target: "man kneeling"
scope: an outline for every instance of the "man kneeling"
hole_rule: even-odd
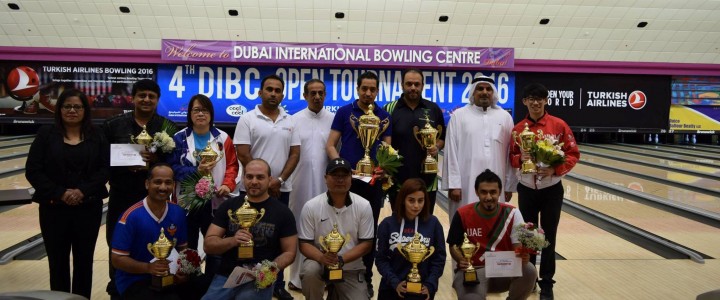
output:
[[[458,209],[452,219],[447,239],[452,257],[457,263],[453,283],[458,299],[485,299],[487,292],[495,293],[509,291],[508,299],[526,299],[529,295],[537,278],[537,273],[534,265],[529,262],[529,255],[524,252],[516,255],[522,258],[522,277],[504,277],[486,278],[485,273],[485,256],[486,252],[503,251],[512,251],[522,246],[513,233],[515,226],[524,222],[520,211],[511,205],[498,202],[502,185],[500,178],[490,170],[486,170],[476,177],[474,185],[479,202],[466,205]],[[472,264],[476,269],[476,275],[470,277],[477,277],[478,284],[466,283],[465,269],[469,267],[468,261],[458,249],[463,243],[466,237],[472,245],[479,244],[479,249],[471,258]]]
[[[328,299],[360,299],[367,298],[367,286],[364,281],[365,267],[361,259],[364,254],[370,253],[374,236],[374,223],[371,206],[367,200],[350,192],[352,170],[346,159],[338,158],[329,162],[326,171],[325,179],[328,191],[308,201],[302,211],[299,231],[300,251],[307,258],[303,263],[300,275],[303,295],[310,300],[323,299],[324,287],[329,282],[329,292]]]

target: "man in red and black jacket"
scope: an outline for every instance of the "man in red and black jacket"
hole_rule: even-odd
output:
[[[528,109],[528,114],[525,118],[515,125],[513,131],[519,134],[524,130],[526,122],[531,131],[537,134],[541,130],[544,135],[552,135],[558,142],[563,144],[562,149],[565,155],[564,163],[551,167],[539,166],[536,174],[523,174],[518,171],[520,179],[517,189],[519,200],[519,208],[525,221],[538,224],[538,217],[541,216],[540,226],[545,232],[546,238],[551,244],[542,251],[539,278],[539,283],[541,290],[540,299],[553,299],[552,289],[554,282],[553,278],[555,271],[555,253],[556,237],[564,194],[564,189],[561,182],[562,177],[573,169],[579,158],[580,154],[572,132],[566,123],[561,119],[548,114],[545,109],[547,103],[548,91],[546,87],[540,84],[534,83],[523,88],[523,103]],[[530,154],[525,152],[515,144],[511,146],[510,157],[511,164],[515,168],[520,168],[524,160],[531,158]],[[535,261],[534,255],[530,260]]]

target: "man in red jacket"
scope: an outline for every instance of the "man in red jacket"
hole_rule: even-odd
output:
[[[572,132],[564,121],[547,113],[545,107],[547,103],[548,91],[546,87],[540,84],[533,83],[526,86],[523,91],[523,103],[528,109],[528,115],[515,126],[513,130],[519,134],[524,130],[526,122],[532,132],[537,134],[540,129],[544,135],[552,135],[559,143],[563,143],[562,150],[565,155],[564,163],[554,166],[538,166],[536,174],[520,174],[520,180],[517,188],[519,200],[519,208],[525,221],[538,224],[538,216],[540,216],[539,226],[545,231],[545,235],[550,245],[542,251],[539,278],[539,283],[541,290],[540,299],[553,299],[552,287],[555,282],[553,278],[555,271],[555,253],[556,237],[564,194],[564,190],[561,180],[575,165],[579,159],[579,151]],[[518,146],[513,144],[510,153],[510,160],[513,168],[520,168],[523,161],[530,159],[531,155],[525,152]],[[535,261],[534,255],[530,260]]]

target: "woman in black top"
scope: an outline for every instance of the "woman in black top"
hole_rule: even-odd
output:
[[[109,175],[109,152],[108,145],[100,130],[91,124],[91,110],[87,97],[79,90],[65,90],[57,100],[55,115],[55,124],[41,127],[30,149],[26,164],[26,178],[34,188],[33,201],[39,203],[39,217],[41,231],[48,257],[50,273],[50,285],[52,290],[70,292],[90,298],[92,287],[92,271],[94,250],[102,217],[102,199],[109,195],[105,186]],[[73,274],[71,287],[69,258],[71,250],[73,254]]]

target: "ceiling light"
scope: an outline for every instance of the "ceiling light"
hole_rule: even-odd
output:
[[[550,19],[546,18],[544,18],[540,20],[539,24],[544,25],[548,24],[550,21]]]
[[[336,12],[335,14],[335,18],[339,19],[343,19],[345,16],[346,15],[342,12]]]
[[[120,6],[119,8],[120,12],[125,13],[130,13],[130,9],[128,7],[124,6]]]
[[[637,26],[639,28],[643,28],[647,26],[648,24],[648,22],[642,21],[643,22],[639,22]]]
[[[439,19],[440,22],[447,22],[449,18],[448,16],[440,16]]]
[[[238,16],[239,14],[240,13],[236,10],[233,9],[229,10],[228,9],[228,14],[231,16]]]
[[[12,10],[19,10],[20,8],[17,4],[13,3],[8,3],[8,7]]]

